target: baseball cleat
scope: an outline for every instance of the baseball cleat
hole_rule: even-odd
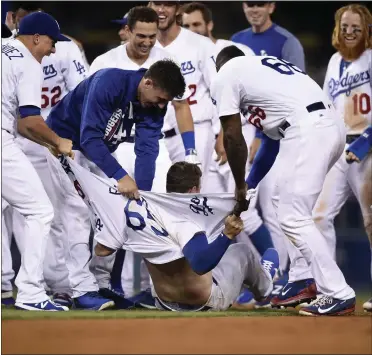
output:
[[[53,302],[57,304],[58,305],[64,306],[69,308],[72,307],[72,298],[66,293],[54,293],[53,298]]]
[[[15,304],[15,301],[13,297],[13,291],[1,291],[1,304],[7,306],[11,306]]]
[[[138,294],[130,298],[129,297],[129,301],[133,302],[136,307],[151,309],[157,309],[157,308],[155,304],[155,300],[152,296],[151,291],[152,290],[148,289],[144,291],[142,291]]]
[[[317,290],[315,280],[311,278],[312,279],[308,279],[292,282],[288,282],[285,287],[281,290],[280,294],[272,298],[271,303],[272,308],[289,307],[295,307],[300,304],[305,302],[309,303],[316,298],[317,294]]]
[[[288,281],[288,273],[283,273],[277,276],[273,279],[275,280],[273,284],[273,290],[270,295],[263,300],[255,303],[254,308],[257,309],[267,308],[271,308],[271,303],[272,298],[280,294],[281,291]]]
[[[338,299],[328,296],[323,295],[318,301],[306,307],[300,309],[299,314],[309,316],[331,316],[344,315],[352,313],[355,311],[355,305],[356,301],[355,297],[347,300],[342,300]]]
[[[88,310],[95,310],[99,311],[115,307],[115,302],[110,299],[103,297],[96,291],[91,291],[93,292],[88,292],[81,296],[73,299],[73,308],[75,309]]]
[[[113,289],[105,288],[100,288],[99,292],[101,296],[112,300],[115,304],[115,309],[129,309],[134,307],[135,306],[133,302],[125,298],[123,294]]]
[[[372,312],[372,298],[371,298],[363,304],[363,308],[365,312]]]
[[[16,309],[33,311],[69,311],[68,307],[62,306],[57,304],[50,300],[45,300],[47,301],[36,303],[25,303],[17,302],[15,303],[15,307]]]

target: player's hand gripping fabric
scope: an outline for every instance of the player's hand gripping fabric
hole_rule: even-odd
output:
[[[140,197],[139,193],[138,188],[135,181],[128,175],[125,175],[122,179],[118,180],[117,189],[118,191],[126,197],[130,199],[139,199]]]
[[[229,215],[225,220],[225,227],[223,231],[223,232],[229,239],[233,239],[240,233],[241,233],[244,228],[244,224],[241,218],[234,215]]]
[[[237,202],[234,208],[233,213],[235,216],[240,216],[241,213],[247,210],[248,210],[249,204],[251,199],[255,198],[256,193],[256,189],[248,189],[247,183],[246,185],[245,183],[244,187],[240,188],[236,187],[235,194],[235,198]]]
[[[355,161],[359,163],[368,155],[371,150],[372,146],[372,125],[365,130],[361,136],[352,143],[350,144],[345,153],[346,153],[346,159],[347,163],[351,164]]]
[[[65,155],[71,157],[73,160],[74,156],[74,152],[72,151],[73,143],[71,140],[63,138],[59,138],[58,143],[56,147],[48,147],[50,152],[55,156],[62,155],[60,154]]]

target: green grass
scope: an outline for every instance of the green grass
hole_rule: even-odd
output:
[[[97,311],[90,311],[74,310],[67,312],[32,312],[17,310],[13,308],[2,306],[2,320],[9,320],[14,319],[18,320],[43,319],[122,319],[145,318],[162,318],[191,317],[195,318],[208,317],[267,317],[290,316],[298,316],[298,312],[294,309],[282,310],[252,310],[248,311],[230,310],[222,312],[170,312],[151,310],[108,310],[99,312]],[[355,315],[360,316],[368,316],[368,313],[356,312]]]

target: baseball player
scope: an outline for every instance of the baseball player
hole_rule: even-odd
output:
[[[300,251],[311,270],[320,291],[324,296],[315,303],[303,308],[299,313],[305,315],[339,315],[353,312],[355,308],[355,292],[346,282],[342,273],[333,259],[322,236],[312,219],[312,210],[321,191],[326,174],[341,155],[345,141],[343,121],[335,114],[334,109],[318,85],[299,68],[284,60],[269,56],[246,57],[235,45],[222,50],[215,61],[218,73],[213,86],[213,96],[216,100],[219,115],[224,132],[224,142],[228,159],[236,184],[236,195],[237,203],[235,211],[241,211],[247,209],[246,195],[252,196],[252,191],[270,169],[275,159],[280,170],[276,180],[273,201],[281,228],[294,246]],[[265,138],[246,181],[245,179],[245,165],[247,158],[247,148],[241,132],[240,111],[246,116],[248,122],[263,131]],[[304,287],[305,280],[299,275],[298,279],[289,279],[289,283],[282,289],[282,294],[300,292]],[[302,294],[302,298],[311,300],[316,298],[316,290],[314,293]]]
[[[111,50],[96,58],[91,65],[90,74],[104,68],[118,68],[128,70],[137,70],[141,68],[148,68],[159,59],[172,59],[171,55],[161,48],[155,47],[159,19],[157,13],[149,7],[139,6],[131,9],[128,13],[126,19],[126,34],[128,42]],[[159,154],[156,159],[156,163],[154,179],[145,185],[139,179],[139,169],[144,169],[136,160],[135,143],[135,127],[132,127],[131,137],[121,144],[115,152],[118,161],[131,177],[135,179],[140,190],[152,190],[158,192],[165,192],[166,173],[171,165],[168,153],[161,135],[159,135]],[[183,98],[173,100],[172,104],[175,109],[176,117],[181,135],[185,137],[184,144],[186,160],[194,158],[195,145],[187,146],[187,136],[193,134],[193,124],[190,109],[187,101],[188,89]],[[92,266],[100,286],[109,284],[111,270],[113,266],[112,258],[97,258],[93,257]],[[122,281],[122,287],[127,298],[135,295],[133,287],[133,264],[131,252],[127,251],[125,257]],[[143,271],[143,279],[150,280],[147,272]],[[148,287],[148,281],[143,283],[144,290]]]
[[[78,188],[92,212],[94,226],[98,220],[100,227],[95,237],[98,243],[95,248],[96,255],[104,257],[121,248],[134,251],[142,255],[146,262],[154,284],[152,290],[158,309],[172,311],[191,311],[226,310],[236,298],[243,284],[251,288],[256,298],[260,299],[270,294],[273,287],[272,280],[279,263],[278,255],[275,249],[268,249],[260,261],[245,244],[237,243],[232,245],[232,241],[243,228],[242,220],[235,216],[226,216],[235,204],[232,195],[200,195],[201,170],[196,165],[183,162],[176,163],[170,169],[167,176],[167,192],[173,192],[177,194],[161,194],[141,192],[141,198],[137,200],[123,198],[113,185],[84,169],[71,160],[62,159],[62,164],[69,177]]]
[[[118,32],[121,42],[119,43],[122,45],[126,43],[128,39],[128,33],[126,29],[128,13],[126,13],[123,17],[122,19],[112,20],[111,22],[118,24],[122,27],[120,29]]]
[[[171,60],[156,61],[148,70],[129,71],[113,68],[100,70],[86,79],[64,97],[52,110],[47,119],[47,124],[63,136],[72,138],[74,149],[81,151],[81,160],[90,162],[108,178],[114,178],[117,182],[119,191],[131,198],[139,198],[139,194],[137,184],[111,154],[129,135],[135,122],[136,134],[135,147],[139,164],[143,167],[136,178],[144,186],[152,181],[156,156],[158,151],[158,141],[163,123],[164,109],[169,101],[175,97],[184,95],[185,83],[178,66]],[[97,298],[98,285],[94,277],[89,270],[90,253],[88,236],[67,233],[70,259],[66,259],[69,270],[74,302],[84,308],[89,308],[94,305]],[[58,177],[60,185],[64,190],[60,197],[62,203],[79,198],[55,157],[49,157],[48,162],[53,175]]]
[[[247,45],[254,51],[256,55],[267,55],[272,56],[289,61],[305,72],[305,60],[303,47],[298,39],[290,32],[272,21],[271,16],[275,10],[276,2],[258,1],[242,1],[242,7],[245,15],[250,27],[235,34],[230,38],[233,42]],[[296,250],[286,239],[282,232],[278,222],[276,214],[271,202],[275,180],[277,173],[277,164],[274,164],[272,168],[261,182],[257,195],[259,205],[261,206],[262,216],[265,224],[269,230],[280,257],[280,271],[285,282],[286,278],[285,273],[288,267],[288,252],[295,254]],[[252,163],[259,147],[262,136],[261,132],[257,129],[255,138],[249,147],[249,162]]]
[[[205,4],[195,2],[182,5],[183,27],[207,37],[209,37],[216,46],[215,58],[224,47],[234,45],[243,51],[245,55],[250,56],[254,55],[253,51],[245,45],[226,40],[217,40],[213,37],[212,33],[214,25],[210,9]],[[211,162],[207,187],[205,191],[210,193],[223,192],[233,192],[235,187],[233,178],[228,164],[225,164],[227,159],[226,154],[223,148],[222,133],[217,139],[214,155]],[[246,242],[249,237],[261,255],[269,248],[273,247],[273,245],[270,234],[266,227],[263,223],[252,201],[249,210],[241,215],[245,227],[244,232],[240,234],[238,240]],[[251,144],[255,134],[255,127],[247,123],[245,117],[241,114],[242,122],[242,130],[247,146]],[[253,296],[250,292],[243,292],[238,301],[238,306],[242,305],[250,307],[254,301]],[[269,300],[267,298],[264,304],[255,304],[255,307],[270,306]],[[249,164],[246,165],[247,173],[249,170]],[[222,144],[221,150],[218,141]],[[218,125],[220,126],[219,120],[217,120]],[[216,152],[219,152],[218,156]]]
[[[372,246],[372,184],[371,180],[372,172],[372,155],[369,151],[368,141],[369,137],[368,128],[372,122],[371,102],[372,92],[372,39],[370,35],[368,25],[372,23],[372,16],[367,7],[357,4],[341,7],[336,13],[332,43],[337,52],[330,58],[324,84],[324,91],[335,106],[338,116],[344,119],[347,128],[345,151],[349,153],[340,157],[328,174],[313,213],[314,220],[318,228],[324,236],[331,253],[335,258],[336,240],[336,235],[334,227],[334,219],[339,213],[342,207],[352,193],[356,196],[362,212],[366,232]],[[372,304],[370,299],[364,305],[365,310],[372,310]],[[360,155],[356,164],[347,164]],[[355,151],[356,155],[352,155]]]
[[[212,122],[214,117],[214,106],[211,99],[209,88],[212,78],[216,73],[214,60],[215,46],[209,39],[182,28],[177,22],[177,16],[181,7],[178,1],[169,2],[159,1],[155,2],[150,2],[149,6],[155,10],[159,17],[159,28],[156,45],[157,46],[164,49],[176,58],[177,62],[181,64],[181,71],[185,78],[186,84],[191,93],[188,99],[194,124],[195,136],[195,147],[201,162],[203,186],[207,186],[206,182],[214,144],[214,134],[212,128]],[[185,153],[183,148],[182,141],[194,139],[193,137],[187,138],[180,135],[176,126],[175,112],[174,107],[170,105],[168,108],[163,129],[163,133],[165,138],[165,143],[172,163],[185,160]]]
[[[41,283],[43,276],[42,268],[47,240],[53,216],[53,208],[36,171],[15,141],[16,131],[25,137],[33,141],[52,149],[55,153],[72,155],[72,142],[59,136],[48,127],[40,114],[41,100],[40,96],[42,80],[41,62],[43,57],[55,52],[55,42],[69,40],[61,35],[58,23],[50,15],[43,13],[34,13],[25,17],[19,27],[18,37],[2,46],[2,117],[2,147],[3,151],[2,162],[2,198],[14,209],[24,216],[27,227],[24,232],[24,247],[20,269],[16,281],[18,292],[15,306],[20,309],[46,311],[65,311],[69,308],[56,305],[48,297]]]

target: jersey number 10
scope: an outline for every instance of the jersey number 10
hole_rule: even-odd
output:
[[[364,93],[360,94],[356,94],[352,97],[354,110],[354,115],[363,114],[363,115],[368,114],[371,110],[371,99],[368,94]]]

